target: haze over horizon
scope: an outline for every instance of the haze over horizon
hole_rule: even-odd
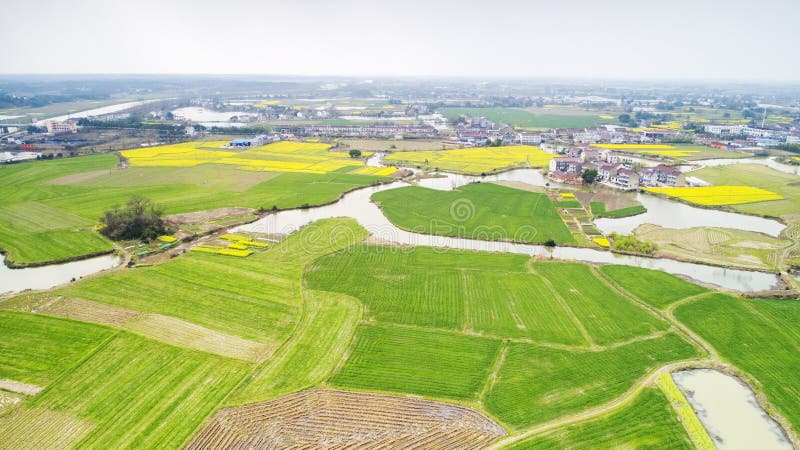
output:
[[[800,8],[794,0],[764,0],[754,12],[751,1],[735,0],[724,3],[675,0],[666,5],[644,6],[639,1],[619,0],[602,4],[587,0],[566,0],[559,2],[499,0],[495,2],[461,1],[428,2],[413,0],[399,4],[358,0],[280,2],[241,0],[220,3],[212,0],[161,2],[150,0],[114,4],[97,0],[65,2],[46,0],[34,4],[18,2],[6,5],[0,19],[0,42],[6,44],[0,74],[93,74],[114,73],[137,74],[274,74],[368,76],[550,77],[585,78],[726,80],[737,81],[800,81],[800,60],[795,53],[800,44],[796,23],[800,22]]]

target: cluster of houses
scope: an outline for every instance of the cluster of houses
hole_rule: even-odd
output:
[[[594,170],[598,173],[594,181],[614,188],[626,190],[633,190],[643,187],[671,187],[686,186],[685,175],[679,170],[673,167],[661,164],[651,167],[639,167],[633,158],[607,149],[590,147],[582,148],[574,148],[569,156],[552,158],[549,165],[548,178],[556,182],[567,184],[583,184],[583,171]]]

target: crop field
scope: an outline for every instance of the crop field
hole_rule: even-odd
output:
[[[696,204],[711,206],[740,204],[779,200],[784,199],[781,195],[764,189],[747,186],[702,186],[700,187],[663,187],[645,188],[646,191],[677,198]]]
[[[484,402],[488,411],[505,422],[517,427],[533,425],[609,401],[620,395],[649,371],[669,362],[688,359],[698,356],[696,349],[682,338],[672,333],[668,333],[660,337],[639,341],[601,351],[571,351],[538,346],[524,343],[511,343],[492,388],[488,391]]]
[[[647,335],[666,328],[668,324],[659,320],[597,279],[587,265],[576,263],[544,263],[534,265],[535,272],[549,282],[554,288],[556,294],[563,298],[594,341],[599,344],[607,344],[620,341],[641,335]]]
[[[492,184],[482,183],[467,185],[452,191],[443,191],[413,186],[379,192],[371,197],[378,203],[386,216],[396,225],[401,228],[427,234],[532,243],[543,243],[551,239],[558,243],[573,243],[574,239],[563,222],[552,202],[545,194],[524,191]]]
[[[505,433],[504,429],[476,411],[463,407],[419,399],[388,395],[351,392],[328,389],[312,389],[268,401],[220,411],[205,426],[188,445],[188,449],[223,448],[291,447],[304,448],[335,446],[349,447],[434,448],[454,448],[475,449],[482,448]]]
[[[383,161],[388,164],[419,166],[428,169],[436,169],[477,175],[505,168],[520,167],[545,167],[554,156],[536,147],[530,146],[519,145],[515,146],[487,147],[451,150],[403,152],[396,152],[386,156]]]
[[[230,258],[217,255],[191,252],[183,256],[158,265],[94,277],[57,290],[56,294],[90,301],[149,314],[158,314],[183,320],[219,332],[266,344],[282,342],[293,328],[301,301],[298,283],[304,265],[318,256],[356,242],[366,235],[353,221],[333,221],[315,223],[281,242],[247,258]],[[306,245],[304,239],[321,234],[329,237],[315,246]]]
[[[797,221],[797,214],[800,209],[800,186],[796,175],[781,172],[762,165],[746,164],[734,164],[723,166],[706,168],[691,172],[693,175],[715,185],[744,185],[764,189],[779,194],[783,199],[762,203],[732,205],[732,209],[745,213],[783,217],[790,221]]]
[[[16,164],[3,167],[0,181],[0,248],[7,250],[9,259],[18,262],[37,262],[73,257],[112,249],[111,243],[91,230],[104,211],[114,206],[123,204],[134,194],[146,196],[165,208],[165,214],[185,213],[234,206],[271,209],[273,205],[279,208],[289,208],[330,202],[347,190],[389,179],[381,176],[348,174],[335,172],[324,174],[250,172],[216,164],[191,167],[165,167],[116,169],[119,160],[113,155],[102,155]]]
[[[395,173],[397,169],[393,167],[364,167],[351,172],[355,174],[366,175],[389,176]]]
[[[351,149],[357,149],[363,151],[373,152],[386,151],[408,151],[431,150],[439,150],[443,149],[442,142],[438,140],[412,139],[406,140],[367,139],[343,139],[336,141],[341,145]]]
[[[183,444],[193,432],[246,373],[246,366],[220,357],[164,345],[127,333],[120,333],[79,365],[61,377],[45,391],[33,397],[8,415],[0,418],[0,435],[9,436],[12,442],[22,435],[35,433],[47,449],[52,446],[76,424],[90,423],[68,446],[100,448],[123,447],[177,447]],[[47,409],[71,419],[44,424],[35,412]],[[37,320],[55,320],[36,315]]]
[[[247,383],[234,392],[226,403],[234,405],[261,401],[315,386],[327,379],[341,360],[349,345],[360,316],[361,306],[356,299],[336,293],[305,290],[303,294],[306,304],[302,317],[291,337],[269,361],[255,369]]]
[[[747,154],[698,145],[677,144],[673,145],[669,144],[607,144],[593,144],[594,147],[603,148],[629,153],[634,153],[649,156],[658,156],[690,161],[715,158],[742,158],[751,156]]]
[[[515,443],[506,448],[517,450],[527,449],[606,448],[610,449],[637,448],[695,449],[690,439],[664,395],[657,389],[649,388],[644,390],[627,406],[600,418],[558,429],[552,432]]]
[[[394,326],[359,325],[346,362],[330,380],[333,385],[361,389],[368,389],[425,395],[436,398],[470,399],[475,397],[481,389],[500,347],[498,340],[460,334]]]
[[[189,167],[209,163],[233,166],[241,170],[276,172],[298,172],[316,174],[322,174],[338,171],[349,167],[356,168],[364,165],[362,160],[352,158],[345,152],[329,152],[331,144],[283,141],[240,151],[222,150],[223,146],[227,145],[226,140],[216,142],[192,142],[122,151],[121,155],[134,167]],[[369,152],[361,154],[369,157]]]
[[[0,378],[40,385],[47,385],[107,339],[113,334],[110,330],[102,327],[56,318],[39,317],[23,313],[8,311],[0,311]]]
[[[620,218],[627,217],[643,213],[648,210],[643,205],[637,205],[628,207],[611,210],[607,210],[605,202],[590,202],[590,206],[592,215],[598,218]]]
[[[603,265],[598,269],[615,283],[644,302],[654,307],[663,309],[682,299],[709,292],[709,290],[705,288],[681,279],[668,273],[656,270],[647,270],[621,265]]]
[[[764,393],[769,401],[792,426],[795,430],[800,429],[800,380],[796,375],[800,369],[800,331],[797,326],[800,316],[800,302],[784,300],[750,300],[722,294],[716,294],[691,303],[679,306],[675,311],[676,318],[688,326],[714,347],[722,357],[747,373],[754,379],[756,388]]]
[[[582,128],[591,127],[601,123],[613,123],[617,121],[614,117],[604,118],[598,115],[584,114],[541,114],[518,108],[504,108],[500,107],[490,108],[465,108],[447,107],[442,109],[442,114],[452,121],[463,115],[478,117],[485,117],[492,121],[504,123],[522,128],[533,129],[572,128]]]

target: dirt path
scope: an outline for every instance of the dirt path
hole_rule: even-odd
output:
[[[0,379],[0,389],[8,391],[27,395],[31,396],[37,394],[45,388],[40,386],[7,379]]]

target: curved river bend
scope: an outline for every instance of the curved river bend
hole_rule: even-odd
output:
[[[536,245],[435,236],[405,231],[393,225],[369,199],[374,192],[408,186],[405,182],[398,181],[390,184],[364,188],[349,193],[333,204],[314,208],[284,211],[269,215],[254,223],[236,228],[240,230],[280,234],[288,234],[313,221],[336,217],[352,217],[377,238],[398,244],[524,254],[585,262],[619,264],[660,270],[736,291],[749,292],[771,289],[779,282],[775,275],[761,272],[723,268],[662,258],[649,258],[624,255],[586,248],[557,247],[552,250]],[[776,235],[785,227],[777,221],[745,215],[698,208],[641,194],[638,198],[648,209],[648,213],[623,219],[599,219],[594,222],[603,233],[614,231],[626,233],[642,223],[651,223],[672,228],[687,228],[691,226],[713,226],[730,227]],[[96,272],[114,267],[120,263],[116,256],[104,256],[70,263],[35,268],[13,269],[0,265],[0,294],[28,289],[47,289]],[[547,183],[541,171],[534,169],[518,169],[483,177],[441,173],[439,177],[418,180],[418,185],[441,190],[450,190],[477,181],[516,181],[542,187]],[[369,165],[381,165],[379,153],[367,160]]]

